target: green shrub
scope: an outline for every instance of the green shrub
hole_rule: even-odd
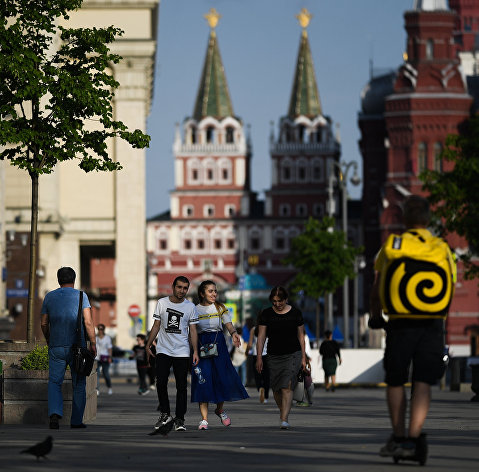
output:
[[[49,368],[48,346],[41,346],[37,345],[30,353],[21,359],[20,364],[22,370],[48,370]]]

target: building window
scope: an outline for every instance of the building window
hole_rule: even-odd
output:
[[[191,127],[191,143],[194,144],[197,142],[197,132],[196,127]]]
[[[260,240],[258,236],[252,236],[250,240],[250,248],[253,250],[259,250],[260,248]]]
[[[212,169],[207,169],[207,180],[213,180],[214,174],[214,173]]]
[[[318,218],[323,216],[323,208],[322,204],[318,203],[315,203],[313,206],[313,216]]]
[[[432,60],[434,57],[434,42],[432,39],[428,39],[426,43],[426,59],[428,60]]]
[[[307,214],[307,205],[303,203],[301,203],[296,205],[296,216],[303,217],[305,217]]]
[[[197,169],[193,169],[192,172],[192,179],[193,181],[197,181],[199,176],[198,170]]]
[[[185,250],[190,250],[192,246],[192,243],[190,239],[185,239],[184,242],[184,246]]]
[[[226,130],[226,143],[234,143],[234,128],[232,127],[227,127]]]
[[[197,248],[201,250],[203,250],[205,247],[205,241],[201,239],[200,238],[197,242]]]
[[[234,249],[235,247],[235,240],[231,238],[227,240],[227,245],[228,249]]]
[[[231,204],[227,204],[226,206],[225,204],[225,216],[229,217],[230,216],[234,216],[235,214],[235,206]]]
[[[204,208],[204,216],[206,217],[210,217],[214,216],[214,206],[212,205],[205,205]]]
[[[211,126],[209,126],[206,130],[206,142],[208,143],[212,143],[214,142],[215,128]]]
[[[224,180],[228,180],[229,177],[229,173],[227,169],[222,169],[222,179]]]
[[[159,246],[160,250],[166,250],[167,248],[167,240],[163,239],[162,238],[159,242]]]
[[[298,142],[304,142],[306,133],[306,129],[304,125],[299,125],[298,130]]]
[[[276,249],[281,250],[283,250],[285,247],[285,241],[284,237],[276,237],[275,241],[275,245]]]
[[[299,162],[298,165],[297,171],[298,179],[299,182],[305,182],[307,179],[307,166],[305,162]]]
[[[427,146],[425,142],[420,142],[418,145],[418,174],[422,172],[427,169]]]
[[[434,170],[437,172],[442,172],[443,170],[443,162],[441,158],[442,150],[442,145],[439,141],[434,144]]]
[[[291,208],[289,204],[282,204],[279,206],[279,210],[280,216],[290,216],[291,212]]]
[[[289,182],[291,179],[291,170],[290,166],[284,166],[282,169],[282,175],[283,181]]]
[[[221,239],[214,239],[214,248],[217,249],[221,249],[222,245],[221,243]]]
[[[192,217],[194,214],[194,207],[191,205],[185,205],[183,208],[183,217]]]

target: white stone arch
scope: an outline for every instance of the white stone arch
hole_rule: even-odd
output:
[[[256,224],[248,229],[248,248],[250,251],[257,252],[262,250],[263,246],[263,229]]]
[[[196,158],[192,158],[187,160],[187,183],[190,185],[194,185],[201,184],[203,176],[202,173],[202,165],[200,160]]]
[[[183,126],[185,139],[185,143],[188,144],[194,144],[198,143],[199,137],[198,123],[194,119],[190,119],[185,121]]]
[[[201,142],[203,144],[218,144],[218,134],[221,128],[221,125],[219,121],[212,117],[207,117],[199,122],[198,126],[199,132],[200,130]],[[211,140],[207,139],[208,132],[209,128],[214,130],[214,135]]]
[[[216,226],[210,230],[209,240],[210,238],[210,247],[212,252],[222,252],[224,248],[225,242],[224,237],[224,233],[220,227]],[[216,246],[215,240],[216,241],[219,240],[220,242],[220,246],[218,249]]]
[[[309,182],[310,178],[310,175],[309,162],[307,158],[303,156],[300,156],[295,162],[296,166],[296,182],[303,183]]]
[[[284,252],[288,250],[288,232],[283,226],[278,226],[273,229],[273,250],[277,252]]]
[[[203,252],[207,251],[209,248],[209,231],[203,226],[199,226],[193,230],[194,240],[195,242],[194,247],[196,251]],[[199,244],[201,240],[203,242],[203,246],[202,248]]]
[[[155,232],[155,243],[156,251],[159,252],[166,252],[168,251],[169,241],[169,233],[166,227],[159,227]],[[167,247],[163,249],[161,248],[160,243],[162,240],[167,242]]]
[[[290,183],[294,182],[294,161],[288,156],[287,156],[280,160],[280,183]]]
[[[312,182],[316,183],[323,182],[324,180],[324,159],[323,159],[319,157],[315,157],[311,160],[310,167],[311,165],[310,172],[310,177]]]
[[[185,227],[180,230],[180,234],[181,248],[183,252],[190,252],[193,250],[194,246],[194,235],[192,229],[189,227]],[[189,241],[191,245],[191,247],[187,247],[186,243]]]
[[[217,170],[216,163],[214,159],[209,157],[202,161],[202,183],[208,185],[212,185],[216,184],[217,180]]]
[[[231,184],[233,179],[233,168],[231,159],[225,157],[221,157],[217,162],[217,167],[218,183],[225,185]]]

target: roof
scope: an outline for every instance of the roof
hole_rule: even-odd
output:
[[[193,114],[193,118],[198,121],[208,116],[214,117],[220,119],[230,116],[234,116],[224,69],[219,49],[215,30],[213,28],[210,33],[206,55],[197,95]]]
[[[293,119],[298,116],[303,115],[311,118],[322,114],[322,110],[320,100],[313,63],[308,37],[306,29],[303,29],[300,44],[295,72],[292,91],[289,105],[288,116]]]

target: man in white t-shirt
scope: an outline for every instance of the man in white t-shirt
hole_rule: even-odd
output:
[[[197,334],[196,325],[199,321],[194,304],[185,298],[189,288],[189,280],[183,276],[177,276],[172,285],[173,294],[159,299],[153,315],[154,321],[146,346],[147,358],[154,355],[150,348],[157,335],[156,360],[157,388],[161,414],[154,428],[162,434],[167,434],[174,425],[176,431],[185,431],[184,418],[187,408],[187,375],[190,368],[190,340],[193,350],[192,361],[195,366],[199,360],[197,344]],[[172,366],[176,384],[176,409],[174,420],[170,414],[170,405],[167,391],[169,374]]]

